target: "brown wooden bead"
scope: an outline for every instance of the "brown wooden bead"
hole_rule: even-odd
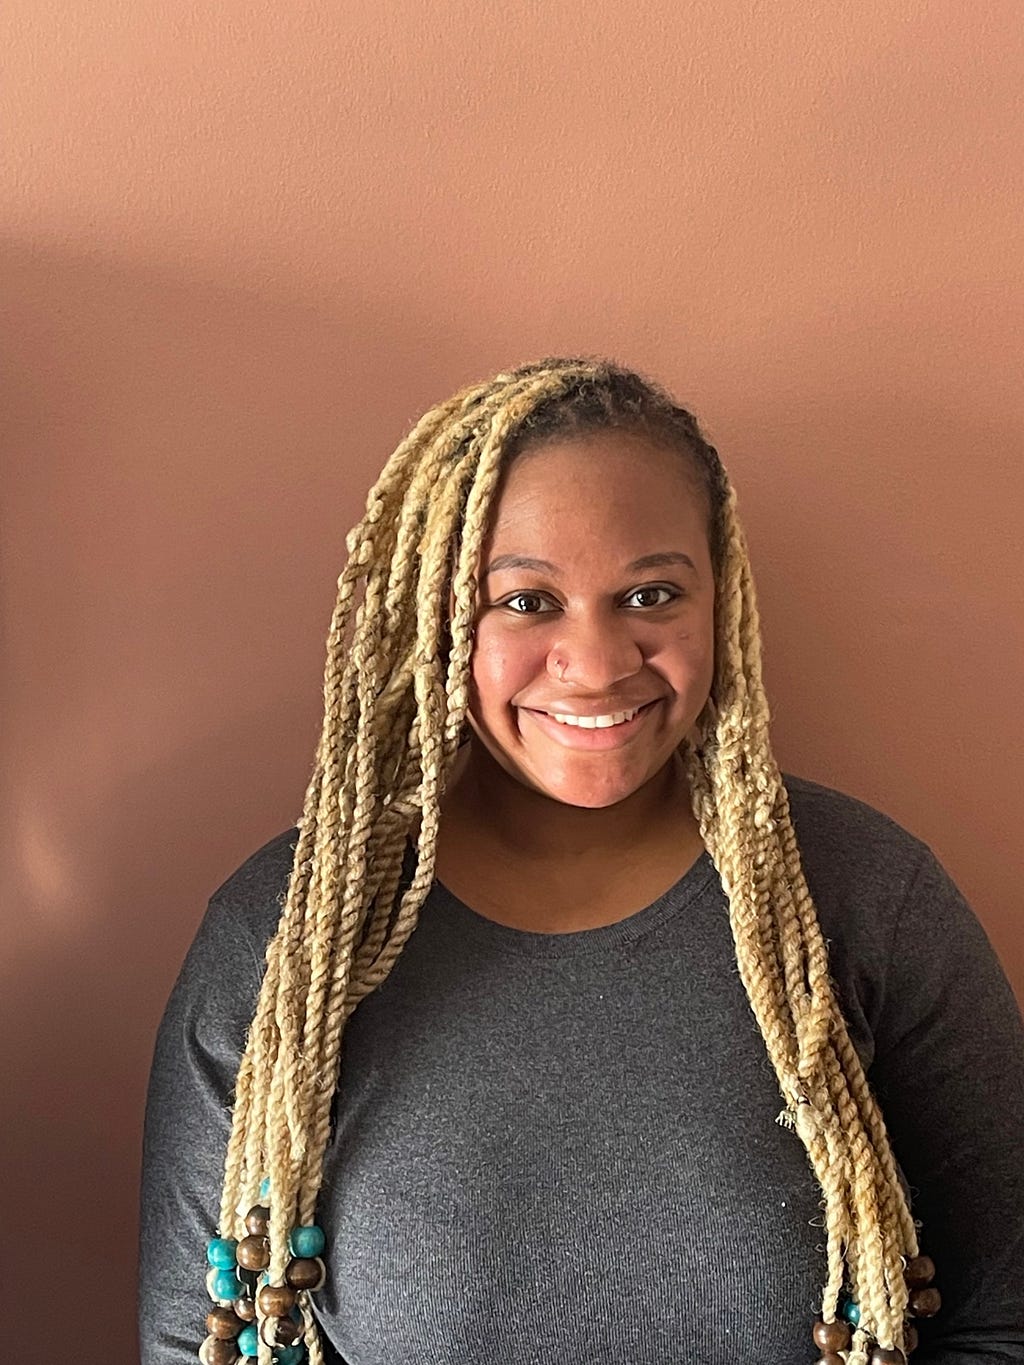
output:
[[[260,1336],[267,1345],[290,1345],[302,1336],[303,1328],[290,1317],[266,1317],[260,1327]]]
[[[277,1318],[277,1340],[279,1344],[290,1345],[299,1339],[303,1334],[302,1324],[297,1323],[290,1317]]]
[[[845,1365],[844,1359],[840,1354],[829,1352],[825,1352],[816,1363],[816,1365]]]
[[[239,1242],[236,1251],[236,1260],[239,1266],[251,1271],[258,1271],[268,1268],[270,1261],[270,1250],[269,1239],[265,1236],[251,1234]]]
[[[206,1327],[209,1334],[220,1339],[232,1339],[238,1335],[244,1324],[238,1315],[231,1309],[219,1306],[212,1309],[206,1319]]]
[[[905,1284],[911,1289],[925,1288],[931,1284],[935,1276],[935,1265],[931,1258],[925,1255],[920,1255],[909,1260],[904,1271]]]
[[[200,1349],[199,1356],[204,1365],[234,1365],[240,1358],[236,1342],[232,1340],[225,1340],[209,1335],[204,1341]]]
[[[905,1350],[908,1354],[916,1350],[919,1343],[919,1334],[917,1328],[912,1324],[905,1324],[904,1331]]]
[[[286,1270],[286,1280],[288,1284],[297,1290],[315,1290],[322,1282],[324,1274],[324,1268],[322,1260],[311,1258],[295,1258],[290,1261]]]
[[[939,1290],[933,1286],[913,1290],[908,1299],[908,1309],[913,1316],[920,1318],[929,1318],[935,1316],[941,1307],[941,1296]]]
[[[876,1345],[872,1350],[869,1356],[869,1365],[906,1365],[905,1357],[902,1351],[897,1348],[886,1348]]]
[[[851,1330],[848,1323],[836,1321],[827,1323],[819,1319],[815,1324],[813,1330],[813,1338],[816,1345],[826,1354],[834,1354],[848,1349],[851,1341]]]
[[[235,1300],[232,1306],[234,1311],[243,1322],[253,1322],[256,1317],[256,1309],[255,1300],[248,1298],[240,1298]]]
[[[287,1286],[279,1286],[265,1285],[259,1292],[258,1299],[259,1307],[265,1314],[276,1317],[282,1317],[289,1313],[295,1304],[297,1295],[295,1288]]]
[[[264,1236],[268,1235],[270,1212],[268,1207],[258,1204],[251,1207],[245,1217],[245,1226],[250,1234],[258,1236]]]

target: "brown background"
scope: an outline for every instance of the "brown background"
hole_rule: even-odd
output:
[[[613,354],[666,380],[704,419],[738,485],[762,600],[776,749],[782,765],[883,807],[933,846],[973,902],[1022,995],[1020,803],[1022,638],[1020,276],[1022,30],[1020,3],[773,3],[478,0],[269,4],[231,0],[200,8],[144,0],[7,0],[2,195],[6,499],[3,557],[7,853],[3,861],[4,1239],[24,1275],[9,1302],[35,1305],[18,1360],[88,1364],[131,1359],[135,1199],[142,1100],[153,1032],[176,969],[211,891],[247,854],[297,816],[317,734],[322,646],[345,538],[372,476],[413,417],[465,381],[540,354],[582,350]]]

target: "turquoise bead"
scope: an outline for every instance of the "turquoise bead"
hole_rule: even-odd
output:
[[[259,1196],[261,1201],[265,1201],[269,1197],[270,1189],[270,1180],[268,1176],[262,1180],[259,1190]]]
[[[275,1359],[278,1365],[300,1365],[305,1358],[305,1350],[302,1344],[293,1346],[275,1348]]]
[[[215,1271],[211,1283],[213,1297],[219,1300],[235,1300],[242,1292],[242,1286],[235,1272],[224,1268],[220,1268]]]
[[[208,1243],[207,1250],[207,1257],[209,1265],[218,1269],[233,1269],[235,1265],[235,1258],[237,1243],[235,1239],[221,1238],[215,1238]]]
[[[846,1300],[842,1302],[840,1311],[843,1318],[854,1327],[858,1326],[860,1319],[860,1313],[859,1306],[852,1300]]]
[[[249,1325],[242,1330],[237,1339],[237,1346],[242,1355],[255,1358],[258,1354],[258,1344],[259,1340],[257,1326]]]
[[[311,1225],[293,1228],[289,1236],[289,1247],[293,1256],[307,1259],[319,1257],[324,1250],[325,1238],[323,1231],[318,1225]]]

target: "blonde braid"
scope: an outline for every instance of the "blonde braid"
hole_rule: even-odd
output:
[[[908,1302],[901,1257],[917,1255],[916,1234],[878,1107],[868,1088],[830,983],[826,949],[802,869],[786,794],[768,742],[769,710],[762,686],[756,597],[734,494],[730,488],[722,504],[725,557],[720,576],[722,599],[716,618],[715,719],[703,718],[700,742],[686,754],[696,816],[727,893],[740,974],[786,1102],[785,1117],[803,1141],[824,1196],[828,1267],[822,1310],[824,1321],[834,1321],[845,1278],[862,1314],[847,1361],[864,1365],[871,1342],[903,1350],[903,1316]],[[774,964],[761,958],[767,944],[773,944],[779,960]]]
[[[290,1229],[313,1223],[346,1022],[358,1003],[384,982],[415,926],[433,880],[443,792],[460,743],[468,706],[477,567],[502,471],[518,450],[549,439],[621,426],[680,449],[707,493],[717,588],[715,681],[692,742],[681,745],[695,816],[727,897],[739,972],[787,1107],[779,1117],[801,1137],[822,1191],[828,1257],[821,1316],[834,1322],[844,1288],[859,1302],[861,1317],[847,1360],[864,1365],[870,1344],[903,1348],[904,1258],[917,1255],[916,1232],[882,1118],[846,1029],[829,976],[826,948],[801,865],[785,788],[770,748],[756,593],[734,494],[723,468],[692,418],[657,387],[607,362],[573,359],[541,361],[467,388],[425,414],[396,449],[368,496],[364,517],[351,531],[328,636],[324,680],[324,722],[298,828],[292,871],[236,1083],[219,1226],[222,1237],[244,1236],[243,1220],[270,1181],[268,1284],[287,1294]],[[311,1365],[322,1365],[324,1352],[306,1289],[297,1302]],[[282,1316],[257,1304],[260,1365],[267,1365]],[[412,877],[399,896],[411,830],[417,821]]]

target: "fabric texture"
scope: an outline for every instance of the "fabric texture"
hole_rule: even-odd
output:
[[[534,934],[488,922],[435,881],[416,930],[384,985],[358,1008],[348,1024],[319,1215],[327,1236],[328,1283],[315,1300],[327,1339],[344,1365],[661,1365],[815,1361],[811,1333],[826,1269],[819,1191],[797,1135],[775,1122],[783,1103],[737,971],[724,893],[707,852],[662,898],[613,925],[567,934]],[[784,775],[805,872],[829,946],[831,970],[853,1039],[882,1107],[944,1301],[940,1316],[923,1324],[915,1365],[1002,1365],[1024,1362],[1024,1024],[983,928],[929,848],[878,810],[806,779]],[[143,1365],[194,1363],[206,1312],[205,1243],[214,1233],[234,1078],[291,866],[295,829],[260,848],[214,895],[176,983],[158,1034],[147,1112],[142,1204],[140,1328]]]

